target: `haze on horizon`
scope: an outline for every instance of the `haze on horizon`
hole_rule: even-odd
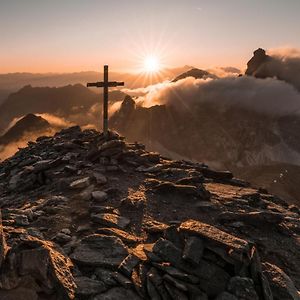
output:
[[[15,0],[0,0],[0,30],[1,42],[0,73],[17,72],[70,72],[96,70],[106,62],[116,71],[136,71],[146,56],[157,56],[162,66],[169,67],[192,65],[204,68],[216,66],[234,66],[243,69],[253,50],[259,47],[269,48],[286,47],[300,48],[300,23],[299,19],[300,1],[296,0],[230,0],[226,1],[220,0],[211,1],[197,0],[176,1],[172,0],[157,1],[135,0],[118,1],[86,0],[54,0],[50,1],[30,0],[23,1]]]

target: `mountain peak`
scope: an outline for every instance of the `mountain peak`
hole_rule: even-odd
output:
[[[212,74],[207,71],[196,68],[193,68],[179,75],[171,81],[173,82],[180,81],[178,80],[184,79],[188,77],[193,77],[196,79],[216,78],[217,78],[216,76]]]
[[[52,299],[92,299],[147,299],[154,295],[171,295],[176,299],[193,299],[197,296],[205,299],[223,297],[239,298],[241,294],[250,293],[252,299],[273,299],[270,289],[279,275],[289,281],[290,290],[283,289],[284,297],[289,297],[294,285],[284,271],[293,274],[288,265],[283,262],[280,268],[262,263],[269,262],[268,253],[274,253],[274,243],[281,243],[276,249],[283,261],[288,255],[298,269],[296,240],[289,237],[296,230],[294,221],[300,212],[291,208],[283,201],[261,189],[255,189],[245,182],[234,178],[232,173],[225,171],[216,171],[203,164],[186,161],[175,161],[145,150],[145,146],[137,142],[129,143],[117,133],[110,131],[108,136],[91,129],[82,131],[79,125],[62,130],[51,137],[41,137],[27,147],[19,150],[14,156],[0,164],[0,201],[3,219],[0,228],[0,265],[5,269],[1,276],[5,284],[5,295],[13,299],[34,299],[39,294],[51,295]],[[253,242],[262,243],[264,251],[260,252],[261,262]],[[30,279],[31,285],[21,280],[25,275]],[[32,297],[23,296],[24,288]],[[279,296],[275,287],[274,296]],[[16,268],[15,259],[20,263]]]
[[[40,116],[36,116],[35,114],[29,113],[16,122],[12,127],[10,127],[4,135],[0,137],[0,145],[10,144],[8,143],[14,142],[25,136],[26,132],[27,133],[31,135],[36,132],[43,132],[49,130],[51,126],[50,125],[47,120],[46,120]]]

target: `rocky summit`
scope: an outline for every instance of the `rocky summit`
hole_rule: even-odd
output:
[[[233,173],[216,171],[203,164],[186,161],[176,161],[163,157],[159,153],[147,152],[141,143],[127,143],[124,138],[112,131],[106,136],[94,130],[81,130],[79,126],[62,130],[51,137],[42,136],[21,149],[13,156],[0,164],[0,201],[2,217],[0,231],[0,299],[12,300],[81,299],[93,300],[138,299],[250,300],[261,299],[268,300],[299,299],[300,279],[300,209],[261,189],[252,188],[247,182],[234,178]]]

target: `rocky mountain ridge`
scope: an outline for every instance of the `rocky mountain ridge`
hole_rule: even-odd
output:
[[[17,141],[28,133],[32,135],[49,131],[51,128],[51,126],[48,121],[41,117],[33,114],[27,114],[27,115],[20,119],[1,136],[0,137],[0,146],[8,144]]]
[[[214,171],[204,164],[185,161],[174,161],[153,152],[147,152],[141,143],[127,143],[121,136],[111,131],[107,137],[94,130],[82,130],[78,127],[70,127],[50,137],[41,137],[16,153],[13,157],[0,164],[0,205],[2,213],[2,222],[0,233],[0,299],[95,299],[252,299],[299,299],[300,246],[299,242],[300,222],[300,210],[263,190],[253,188],[247,183],[236,178],[229,172]]]

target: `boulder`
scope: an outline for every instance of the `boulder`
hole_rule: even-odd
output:
[[[123,243],[119,238],[112,236],[107,236],[99,234],[95,234],[86,237],[82,239],[80,244],[75,248],[74,252],[70,256],[72,260],[79,264],[84,265],[98,267],[96,266],[112,268],[117,268],[120,264],[125,258],[128,254],[127,249]]]
[[[275,300],[283,299],[288,300],[299,300],[300,298],[300,293],[296,288],[293,282],[289,276],[278,267],[275,265],[268,263],[264,263],[263,266],[263,272],[270,284],[270,287],[273,294]]]
[[[248,264],[250,261],[252,245],[245,241],[241,239],[222,231],[215,227],[208,224],[197,221],[191,220],[182,223],[179,227],[179,232],[191,234],[202,238],[205,242],[205,246],[215,251],[225,259],[231,262],[237,261],[244,262]]]
[[[108,196],[106,192],[102,191],[93,191],[92,194],[92,199],[97,202],[103,202],[107,200]]]
[[[6,267],[1,270],[1,277],[4,281],[7,289],[16,288],[16,289],[24,287],[18,285],[22,284],[22,278],[29,276],[35,282],[40,284],[36,284],[37,287],[41,285],[50,293],[56,294],[57,299],[74,299],[76,286],[71,272],[72,264],[69,258],[66,257],[55,249],[54,245],[50,242],[43,241],[30,236],[25,240],[23,240],[13,246],[7,256]],[[39,289],[25,292],[34,295],[34,291],[39,292]],[[15,281],[13,282],[9,283],[9,277]],[[12,293],[16,292],[13,289]],[[28,288],[26,285],[24,288]]]
[[[70,188],[73,189],[82,189],[88,187],[90,184],[90,179],[89,177],[85,177],[80,179],[79,179],[72,182],[71,181]]]
[[[80,297],[87,297],[101,293],[107,290],[107,289],[106,285],[102,282],[97,280],[92,279],[88,277],[82,276],[78,277],[75,277],[75,282],[77,286],[76,291],[76,295]]]
[[[122,229],[126,228],[129,225],[130,221],[130,220],[124,217],[119,216],[115,214],[103,213],[105,214],[93,214],[92,213],[91,218],[94,223],[100,224],[105,226],[116,227]]]
[[[239,276],[235,277],[232,277],[229,282],[228,287],[228,291],[232,293],[234,295],[239,299],[248,300],[259,300],[259,298],[256,292],[254,287],[254,283],[252,279],[248,278],[238,277]]]

